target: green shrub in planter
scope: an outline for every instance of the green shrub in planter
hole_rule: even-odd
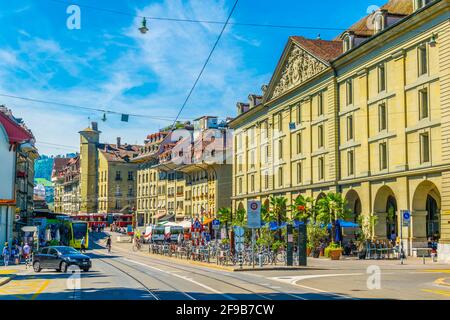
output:
[[[342,251],[342,247],[337,243],[330,243],[330,245],[329,246],[325,248],[324,252],[324,256],[327,258],[331,257],[330,256],[330,250],[332,250],[341,249]]]

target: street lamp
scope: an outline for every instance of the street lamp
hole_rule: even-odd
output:
[[[146,18],[144,17],[142,21],[142,25],[139,29],[142,34],[144,34],[149,30],[146,25]]]

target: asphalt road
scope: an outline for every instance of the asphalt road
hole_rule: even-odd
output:
[[[90,300],[94,299],[133,300],[238,300],[290,300],[345,299],[450,299],[450,286],[445,285],[450,279],[450,266],[442,266],[398,265],[394,263],[380,262],[379,269],[380,273],[374,279],[378,281],[368,283],[367,268],[375,263],[343,262],[323,261],[323,265],[305,270],[281,271],[234,272],[187,264],[162,258],[151,257],[143,253],[134,253],[130,250],[131,244],[114,244],[112,253],[108,254],[106,249],[96,244],[87,253],[92,258],[93,264],[91,271],[71,274],[65,274],[50,270],[44,270],[38,274],[32,271],[22,272],[10,282],[0,287],[0,299],[45,300]]]

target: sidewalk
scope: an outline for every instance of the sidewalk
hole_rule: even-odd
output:
[[[289,271],[302,270],[306,271],[311,270],[365,270],[370,266],[377,266],[385,270],[399,269],[408,270],[412,270],[443,269],[441,268],[450,269],[450,265],[444,263],[432,262],[431,258],[425,258],[425,265],[422,258],[408,257],[402,265],[400,260],[362,260],[352,257],[345,257],[340,260],[332,260],[324,257],[318,258],[307,257],[307,266],[286,266],[282,264],[274,265],[265,265],[261,268],[256,264],[254,269],[251,265],[244,265],[241,269],[239,265],[231,266],[218,265],[215,260],[211,260],[211,263],[184,259],[156,254],[152,254],[148,252],[148,244],[146,244],[141,251],[133,253],[139,255],[167,261],[176,261],[177,263],[200,266],[232,272],[247,271]],[[107,232],[109,233],[113,242],[113,251],[116,250],[124,252],[131,252],[132,243],[122,243],[116,242],[116,237],[121,234]]]

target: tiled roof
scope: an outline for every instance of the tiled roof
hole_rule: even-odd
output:
[[[138,155],[140,150],[141,146],[137,145],[132,145],[124,144],[119,147],[115,144],[98,144],[98,150],[106,157],[107,161],[122,162],[129,162],[129,160]]]
[[[405,16],[409,15],[413,13],[413,4],[411,0],[391,0],[379,8],[383,10],[387,10],[388,14],[398,16]],[[370,23],[368,23],[369,18],[371,18],[373,14],[367,15],[358,21],[349,28],[348,31],[352,31],[355,35],[363,37],[369,37],[375,34],[373,28],[369,28]],[[340,39],[341,35],[336,38],[336,39]]]
[[[388,10],[389,14],[404,15],[409,15],[413,13],[413,4],[411,0],[390,0],[390,1],[381,7],[381,9],[383,9]]]
[[[300,36],[291,36],[291,39],[298,44],[315,56],[321,59],[326,61],[330,61],[342,54],[342,45],[341,41],[334,40],[332,41],[317,39],[308,39],[304,37]]]
[[[55,158],[53,164],[53,170],[58,171],[62,169],[71,159],[72,158]]]

